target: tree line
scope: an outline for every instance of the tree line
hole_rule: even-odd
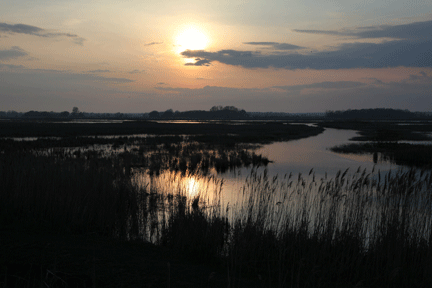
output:
[[[326,111],[325,117],[332,119],[369,119],[384,120],[382,119],[391,120],[404,120],[413,119],[428,118],[432,117],[428,113],[412,112],[408,110],[384,108],[377,108],[373,109],[350,109],[343,111]]]

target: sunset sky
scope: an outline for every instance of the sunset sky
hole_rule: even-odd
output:
[[[74,106],[85,112],[143,112],[172,110],[209,110],[213,105],[234,106],[247,111],[302,112],[383,107],[421,111],[432,111],[432,0],[409,1],[403,0],[343,0],[319,1],[315,0],[269,1],[258,0],[180,1],[164,0],[154,1],[132,0],[117,1],[105,0],[13,0],[0,3],[0,111],[71,111]]]

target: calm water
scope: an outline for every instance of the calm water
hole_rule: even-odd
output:
[[[401,167],[390,162],[374,164],[372,155],[362,155],[340,154],[329,151],[329,148],[336,145],[351,143],[356,143],[348,140],[356,135],[356,131],[348,130],[326,129],[323,133],[309,138],[285,142],[281,142],[265,145],[261,148],[257,150],[257,154],[262,154],[274,162],[265,167],[254,168],[258,174],[266,172],[270,177],[277,177],[281,178],[290,173],[296,177],[300,173],[306,178],[310,177],[309,172],[313,169],[316,179],[325,178],[333,178],[339,170],[345,171],[349,167],[348,175],[354,173],[359,169],[366,169],[367,173],[380,170],[382,172],[399,169]],[[241,192],[244,187],[246,178],[251,174],[252,168],[242,168],[222,174],[219,174],[213,169],[210,174],[214,178],[211,182],[206,177],[192,176],[185,177],[171,172],[164,172],[156,179],[153,178],[151,184],[168,191],[182,189],[193,197],[205,191],[209,191],[213,194],[220,190],[222,180],[222,197],[226,203],[235,203],[241,200]],[[136,175],[136,180],[142,185],[150,185],[150,177],[144,173]]]
[[[328,148],[338,145],[357,142],[348,140],[356,135],[357,131],[349,130],[326,129],[324,132],[316,136],[288,142],[280,142],[267,145],[258,151],[275,162],[267,167],[270,175],[290,173],[296,174],[300,173],[304,174],[309,173],[312,167],[316,175],[325,175],[326,171],[329,176],[333,176],[340,170],[344,170],[348,168],[351,170],[356,170],[360,167],[371,171],[375,164],[375,169],[387,170],[397,168],[398,165],[387,163],[374,164],[372,155],[364,155],[342,154],[332,152]]]
[[[150,177],[146,172],[134,174],[134,179],[138,185],[164,193],[174,193],[180,191],[191,200],[200,195],[201,207],[221,207],[222,215],[225,214],[232,223],[244,217],[259,217],[264,214],[267,227],[279,228],[280,223],[291,223],[292,227],[301,225],[299,216],[306,212],[309,220],[308,227],[312,232],[316,223],[325,223],[325,217],[329,216],[335,202],[333,196],[326,197],[327,193],[320,193],[321,178],[334,178],[337,173],[349,169],[344,179],[363,179],[356,171],[360,169],[372,174],[368,179],[379,179],[377,171],[381,171],[381,182],[384,178],[383,174],[390,170],[404,168],[389,162],[374,164],[372,155],[347,155],[334,153],[328,150],[331,146],[350,143],[349,139],[356,135],[356,131],[330,129],[326,129],[322,134],[304,139],[265,145],[257,151],[275,162],[257,169],[244,168],[222,174],[212,171],[211,176],[185,175],[180,173],[168,172],[161,173],[158,177]],[[367,215],[362,221],[361,233],[364,237],[364,246],[368,246],[369,237],[379,230],[380,224],[386,218],[380,218],[385,209],[400,202],[397,194],[388,196],[381,193],[371,186],[363,186],[361,193],[348,193],[354,190],[344,190],[347,194],[339,198],[334,216],[338,226],[349,221],[351,206]],[[430,214],[419,212],[431,210],[420,208],[430,202],[422,200],[431,193],[422,193],[429,191],[423,190],[410,196],[409,212],[412,219],[425,219]],[[423,226],[418,226],[416,220],[407,223],[413,231],[419,231],[419,235],[429,240],[429,229],[421,230]],[[300,172],[303,180],[298,181]],[[267,180],[261,175],[268,175]],[[309,173],[313,167],[313,173]]]

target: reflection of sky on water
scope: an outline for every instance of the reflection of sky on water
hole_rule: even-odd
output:
[[[372,155],[339,154],[330,151],[329,148],[338,145],[356,142],[348,140],[356,135],[357,131],[349,130],[326,129],[323,133],[313,137],[285,142],[278,142],[266,145],[255,152],[261,154],[274,162],[265,167],[260,167],[256,170],[261,173],[267,170],[269,176],[272,177],[278,175],[279,179],[290,173],[296,177],[300,172],[306,178],[313,177],[308,175],[312,168],[316,179],[326,178],[334,178],[338,171],[344,172],[349,167],[348,177],[357,171],[359,167],[366,170],[367,173],[371,173],[374,168],[375,172],[379,170],[383,172],[390,170],[397,170],[400,166],[388,162],[382,163],[374,164]],[[225,202],[233,203],[238,201],[239,193],[243,186],[245,178],[251,174],[251,168],[243,168],[217,176],[224,179],[224,192],[230,191],[230,193],[224,193]]]
[[[348,167],[347,179],[360,168],[370,174],[374,168],[375,175],[371,177],[375,178],[378,171],[385,172],[391,169],[396,171],[400,166],[387,162],[374,164],[372,155],[337,154],[327,149],[333,146],[350,143],[349,139],[356,136],[356,131],[348,130],[327,129],[322,133],[313,137],[285,142],[278,142],[266,145],[256,151],[257,154],[262,154],[274,162],[265,167],[255,169],[259,175],[267,170],[270,180],[277,175],[280,181],[284,182],[284,176],[291,173],[295,181],[301,172],[304,179],[311,183],[313,176],[308,174],[312,168],[317,182],[327,175],[327,179],[334,178],[338,171],[344,172]],[[212,168],[209,177],[192,175],[182,177],[180,173],[165,171],[152,180],[154,185],[167,191],[182,191],[192,198],[205,192],[204,198],[210,199],[219,194],[221,181],[222,184],[221,202],[223,208],[228,204],[232,207],[244,201],[248,193],[244,194],[246,178],[251,175],[252,168],[243,168],[219,174]],[[138,177],[144,186],[151,181],[149,176],[145,172]]]
[[[260,170],[267,169],[269,174],[273,176],[277,175],[282,176],[290,173],[297,175],[298,173],[307,174],[312,168],[317,177],[323,177],[327,171],[328,177],[332,177],[340,170],[345,170],[349,167],[351,172],[355,172],[360,167],[371,172],[374,166],[372,155],[337,154],[328,149],[336,145],[346,144],[353,141],[348,140],[356,135],[356,131],[348,130],[327,129],[322,133],[313,137],[285,142],[278,142],[264,146],[255,152],[267,157],[274,162],[263,168],[259,168]],[[397,169],[398,165],[387,163],[377,163],[374,168],[383,171],[391,169]],[[241,174],[245,175],[249,174],[249,169],[242,169]]]

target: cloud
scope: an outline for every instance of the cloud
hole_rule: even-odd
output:
[[[16,69],[23,69],[26,68],[22,65],[18,65],[6,64],[1,64],[0,62],[0,70],[1,68]]]
[[[132,74],[136,74],[145,73],[145,70],[140,70],[137,69],[133,70],[127,73]]]
[[[43,77],[47,78],[50,77],[53,79],[58,78],[58,79],[66,77],[72,80],[76,79],[82,81],[84,78],[86,81],[101,82],[110,82],[116,84],[121,84],[134,82],[135,81],[127,78],[106,77],[93,74],[79,73],[75,73],[69,70],[40,69],[29,69],[21,65],[10,65],[0,64],[0,68],[5,67],[12,68],[10,69],[15,69],[19,72],[23,73],[27,75],[32,75],[33,78],[39,77]],[[104,69],[100,71],[105,71]]]
[[[168,92],[175,93],[180,93],[191,96],[197,95],[208,94],[218,95],[219,98],[228,98],[230,97],[225,95],[247,92],[245,93],[264,93],[270,91],[270,88],[236,88],[216,86],[208,86],[208,85],[201,88],[192,88],[170,87],[154,87],[155,89]]]
[[[301,69],[314,69],[318,70],[331,69],[372,68],[399,67],[397,66],[414,67],[432,67],[432,39],[427,39],[413,40],[397,40],[380,43],[348,43],[340,45],[337,50],[331,51],[324,51],[308,54],[291,53],[289,54],[262,54],[250,51],[223,50],[215,52],[210,52],[202,50],[187,50],[181,53],[182,57],[199,59],[200,63],[192,63],[187,65],[192,65],[202,63],[208,64],[214,61],[233,66],[240,66],[246,68],[281,68],[290,70]]]
[[[44,32],[44,29],[38,27],[22,24],[17,24],[13,25],[5,23],[0,23],[0,31],[12,33],[18,33],[34,35],[38,35]]]
[[[304,89],[349,89],[361,87],[366,85],[365,83],[353,81],[337,81],[333,82],[325,81],[327,82],[322,82],[310,84],[301,85],[283,86],[273,86],[273,88],[276,88],[288,91],[300,91]]]
[[[413,81],[425,79],[430,79],[432,82],[432,77],[429,77],[426,72],[422,71],[418,73],[421,75],[410,75],[410,76],[409,80],[413,80]]]
[[[107,73],[112,71],[106,69],[105,70],[99,69],[98,69],[96,70],[91,70],[86,72],[93,73]]]
[[[163,42],[152,42],[144,44],[144,46],[151,46],[156,45],[163,44]]]
[[[186,63],[185,66],[209,66],[211,61],[206,59],[196,58],[195,61],[197,62],[193,63]]]
[[[406,39],[420,39],[431,38],[432,34],[430,31],[432,31],[432,21],[424,21],[422,22],[415,22],[407,24],[393,25],[368,26],[362,27],[358,27],[354,29],[346,29],[338,31],[334,30],[304,30],[294,29],[293,31],[301,33],[318,34],[332,35],[339,36],[351,36],[356,38],[360,38],[364,39],[369,38],[383,38]]]
[[[8,60],[17,58],[29,55],[19,47],[15,46],[10,49],[6,50],[0,50],[0,60]]]
[[[0,106],[5,110],[30,111],[28,110],[57,111],[69,110],[74,106],[78,106],[81,110],[89,112],[142,112],[154,110],[163,111],[170,108],[181,111],[195,109],[207,110],[214,105],[232,105],[250,111],[299,112],[322,112],[328,110],[339,110],[384,107],[399,109],[408,109],[412,111],[427,111],[430,107],[430,91],[432,91],[432,70],[428,69],[407,75],[404,80],[383,82],[362,80],[365,84],[347,81],[324,82],[301,85],[287,86],[260,88],[241,88],[210,86],[195,89],[176,87],[159,86],[153,91],[131,91],[122,85],[106,85],[110,78],[104,78],[93,74],[65,72],[61,73],[36,71],[32,69],[27,69],[20,71],[10,71],[0,69]],[[364,70],[364,75],[368,77],[368,72]],[[308,72],[304,70],[304,75],[309,76]],[[343,88],[337,90],[338,85]]]
[[[119,84],[130,83],[135,81],[130,79],[124,78],[110,78],[106,77],[94,76],[93,79],[102,82],[110,82]]]
[[[408,109],[412,111],[426,111],[430,105],[430,92],[432,88],[432,74],[428,71],[406,76],[405,80],[388,82],[378,81],[367,81],[363,82],[349,81],[330,81],[301,85],[268,87],[264,88],[238,88],[214,86],[205,86],[201,88],[161,87],[154,88],[166,94],[160,94],[159,99],[170,99],[172,104],[183,105],[186,110],[190,110],[189,105],[205,105],[210,106],[223,104],[241,107],[247,111],[315,112],[322,112],[328,110],[340,110],[385,107],[399,109]]]
[[[14,33],[31,35],[40,37],[53,38],[61,37],[72,38],[73,42],[79,45],[83,45],[85,39],[75,34],[67,33],[58,33],[48,32],[47,30],[34,26],[23,24],[14,24],[0,23],[0,32],[5,32],[11,34],[16,34]]]
[[[304,47],[299,46],[286,43],[270,42],[244,42],[243,44],[251,45],[264,46],[271,46],[273,49],[278,50],[292,50],[303,49]]]
[[[157,85],[168,85],[166,83],[162,82],[158,82]]]

